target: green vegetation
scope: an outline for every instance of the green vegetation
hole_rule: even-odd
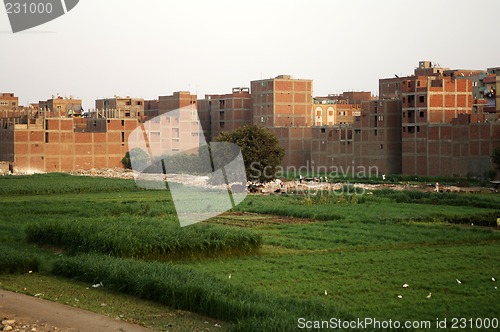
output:
[[[140,299],[135,296],[124,294],[106,287],[93,288],[88,282],[80,282],[72,279],[40,273],[17,275],[0,275],[0,287],[10,291],[24,293],[71,306],[98,313],[112,318],[142,325],[157,331],[181,332],[190,331],[204,331],[208,328],[212,329],[217,323],[217,331],[228,331],[231,326],[227,323],[178,309],[170,309],[163,304],[156,302]]]
[[[0,244],[0,251],[1,252],[0,259],[0,274],[12,274],[29,273],[29,271],[38,271],[39,262],[35,254],[24,248],[14,247],[10,245]]]
[[[0,196],[19,195],[37,195],[60,194],[77,194],[103,192],[136,191],[138,190],[133,181],[118,179],[107,179],[105,182],[98,178],[74,176],[60,173],[51,173],[49,174],[37,174],[30,176],[18,176],[14,177],[8,176],[1,178],[0,192]]]
[[[193,227],[180,228],[177,221],[170,217],[164,221],[146,217],[125,217],[100,217],[89,219],[57,220],[31,224],[26,228],[27,238],[29,242],[56,246],[67,250],[71,253],[86,252],[100,253],[120,257],[128,257],[160,260],[200,257],[216,257],[224,255],[247,254],[257,250],[261,242],[261,237],[247,230],[239,229],[233,229],[207,224],[200,224]]]
[[[75,177],[59,174],[0,178],[0,252],[0,274],[14,274],[0,277],[0,287],[12,289],[23,280],[30,280],[40,294],[49,283],[64,283],[53,275],[62,276],[76,285],[102,283],[101,292],[121,293],[230,322],[231,331],[286,331],[296,329],[298,317],[314,320],[335,317],[344,320],[369,317],[397,320],[434,320],[455,317],[497,317],[500,294],[496,287],[500,276],[500,235],[495,226],[500,213],[500,197],[496,194],[465,194],[402,192],[378,190],[362,195],[320,192],[303,195],[248,196],[235,210],[202,223],[184,228],[178,227],[169,191],[137,190],[132,181]],[[159,331],[169,327],[154,325]]]
[[[267,331],[281,331],[294,324],[293,316],[306,313],[312,316],[326,318],[331,315],[346,317],[346,313],[334,311],[318,302],[280,297],[251,291],[250,289],[223,281],[207,273],[199,272],[188,267],[162,263],[149,263],[132,260],[114,259],[104,256],[83,255],[70,258],[64,258],[56,262],[53,273],[68,277],[95,283],[101,283],[107,287],[148,300],[154,300],[172,307],[188,310],[215,318],[238,323],[234,331],[248,331],[260,327]]]
[[[251,126],[247,125],[232,132],[222,132],[215,140],[219,142],[228,142],[237,144],[241,149],[246,171],[247,178],[252,180],[269,181],[275,179],[277,172],[285,153],[285,149],[280,146],[277,136],[267,129],[263,127],[253,125]]]

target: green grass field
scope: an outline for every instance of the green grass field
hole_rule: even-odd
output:
[[[314,320],[372,318],[397,321],[415,320],[435,323],[436,319],[471,318],[500,319],[500,294],[496,280],[500,280],[500,234],[495,225],[500,214],[500,194],[484,195],[378,191],[351,200],[335,197],[271,196],[249,196],[236,209],[203,223],[179,228],[169,192],[138,190],[132,181],[67,176],[61,173],[29,177],[2,177],[0,183],[0,287],[23,291],[27,282],[41,294],[44,287],[57,288],[57,283],[102,283],[106,286],[97,295],[135,297],[163,305],[166,313],[179,308],[216,319],[231,331],[293,331],[298,329],[298,319]],[[159,330],[172,330],[167,325],[135,316],[129,319]],[[88,309],[111,315],[116,313],[89,305]],[[185,316],[177,325],[198,326],[187,322]],[[193,315],[191,321],[203,319]],[[148,316],[145,301],[144,316]]]

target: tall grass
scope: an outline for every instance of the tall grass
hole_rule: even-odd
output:
[[[349,314],[317,301],[298,300],[277,296],[272,293],[258,293],[251,290],[217,278],[212,275],[197,271],[185,266],[180,266],[169,263],[149,262],[149,263],[127,259],[120,259],[99,255],[82,255],[74,257],[63,257],[55,263],[53,270],[54,274],[94,283],[102,282],[104,287],[127,293],[142,298],[159,302],[172,307],[187,310],[219,319],[236,322],[235,331],[284,331],[295,330],[297,326],[297,319],[305,316],[314,317],[318,319],[332,317],[351,318]]]
[[[29,271],[36,272],[39,270],[39,266],[40,262],[39,258],[35,254],[31,252],[15,246],[3,244],[0,244],[0,274],[13,274],[28,273]]]
[[[174,219],[162,221],[143,218],[123,216],[119,218],[105,217],[90,219],[77,219],[57,221],[49,221],[31,224],[26,227],[27,240],[33,243],[58,246],[72,253],[92,252],[107,254],[118,257],[131,257],[135,258],[159,260],[198,257],[214,257],[224,255],[236,255],[252,253],[256,251],[261,244],[261,236],[249,230],[225,226],[220,226],[208,224],[199,224],[181,229]]]

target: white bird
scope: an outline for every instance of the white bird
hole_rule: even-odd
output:
[[[231,274],[227,277],[230,279],[231,279],[232,275]]]
[[[495,281],[497,280],[493,277],[491,278],[494,283]]]
[[[405,283],[405,285],[404,283],[402,287],[404,288],[408,288],[409,286],[409,285]]]
[[[458,284],[461,284],[461,281],[457,279],[456,280]]]
[[[218,328],[219,328],[222,326],[216,323],[214,326]]]
[[[402,295],[398,295],[398,298],[401,299],[402,299],[403,296]]]
[[[426,298],[429,299],[432,297],[432,293],[430,291],[428,295]]]
[[[92,287],[94,288],[103,287],[103,285],[101,281],[99,284],[93,284]]]
[[[325,290],[325,295],[328,295],[327,290]]]

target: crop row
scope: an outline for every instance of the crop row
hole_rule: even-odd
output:
[[[297,326],[297,319],[302,316],[319,318],[338,317],[348,318],[348,314],[339,310],[316,301],[297,300],[266,293],[258,293],[231,283],[230,279],[224,281],[209,274],[199,272],[185,266],[181,266],[170,263],[148,262],[116,258],[100,255],[83,255],[74,257],[61,257],[55,264],[53,270],[54,274],[94,283],[102,283],[104,287],[161,303],[171,307],[191,311],[218,319],[234,322],[233,331],[281,331],[294,330]]]
[[[214,257],[224,255],[237,255],[255,252],[261,244],[261,236],[245,229],[201,223],[188,227],[182,228],[173,220],[153,220],[149,218],[123,217],[106,217],[87,219],[83,218],[79,219],[54,220],[30,224],[26,229],[28,242],[60,247],[72,253],[92,252],[101,253],[118,257],[129,257],[153,260],[159,260],[198,257]]]
[[[20,248],[14,248],[10,245],[0,244],[0,274],[8,274],[27,273],[30,271],[34,272],[38,271],[39,267],[39,260],[36,255]]]

